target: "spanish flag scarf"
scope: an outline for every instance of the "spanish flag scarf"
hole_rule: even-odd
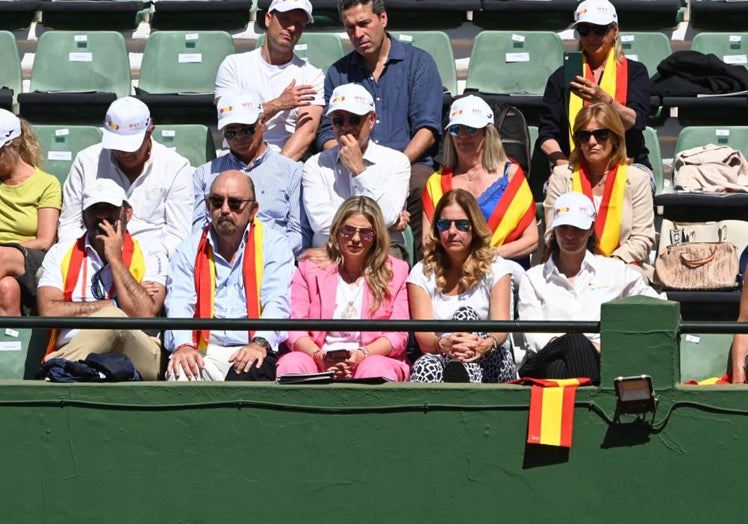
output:
[[[263,275],[263,227],[260,221],[255,218],[251,224],[248,237],[244,249],[242,264],[242,269],[247,309],[247,318],[260,318],[262,311],[260,292]],[[209,225],[203,232],[199,242],[195,262],[194,280],[197,297],[194,318],[214,318],[214,304],[216,285],[216,271],[214,253],[208,238]],[[194,330],[193,335],[193,342],[200,351],[207,348],[210,336],[210,330]],[[253,332],[249,331],[249,338],[253,338]]]
[[[535,219],[536,206],[528,183],[520,167],[510,181],[499,201],[487,221],[489,227],[493,234],[490,246],[499,247],[505,243],[513,241],[520,237],[531,221]],[[442,196],[452,189],[453,174],[450,168],[443,168],[443,170],[434,174],[428,179],[422,195],[424,212],[429,220],[433,221],[435,208]],[[505,170],[505,175],[511,165],[509,162]]]
[[[80,280],[82,301],[86,302],[86,293],[88,286],[88,265],[87,261],[88,255],[85,248],[87,234],[83,234],[75,243],[65,255],[62,260],[61,269],[64,286],[63,293],[65,302],[71,302],[75,290]],[[145,259],[137,241],[133,239],[127,231],[123,240],[122,256],[123,261],[128,267],[135,280],[140,284],[145,274]],[[55,350],[60,331],[54,328],[50,333],[45,355]],[[106,298],[111,298],[114,294],[113,283],[112,288],[108,290]],[[82,272],[82,280],[80,278]]]
[[[620,237],[623,206],[627,181],[627,164],[621,164],[608,171],[601,204],[595,222],[595,233],[599,243],[598,250],[603,256],[610,256],[620,244]],[[587,165],[583,159],[572,174],[572,188],[574,192],[586,194],[594,203]]]
[[[607,56],[603,75],[601,76],[600,86],[603,90],[621,104],[625,105],[627,101],[628,75],[628,61],[624,56],[619,63],[615,57],[615,51],[612,47]],[[585,101],[574,92],[570,92],[568,113],[569,119],[569,139],[570,151],[574,151],[575,147],[572,135],[575,122],[577,115],[584,105],[588,105],[590,103]],[[586,59],[583,54],[583,66],[585,73],[585,78],[591,81],[595,81],[593,72]]]

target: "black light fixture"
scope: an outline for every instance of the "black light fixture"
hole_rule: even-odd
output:
[[[641,419],[646,413],[652,413],[653,418],[657,408],[658,400],[655,394],[651,377],[648,375],[638,375],[640,376],[619,377],[614,380],[614,385],[616,397],[616,409],[615,422],[620,423],[619,419],[620,415],[635,415]]]

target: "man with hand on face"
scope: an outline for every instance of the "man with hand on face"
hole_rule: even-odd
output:
[[[407,225],[407,213],[402,213],[406,200],[410,175],[410,163],[404,153],[379,145],[369,137],[377,119],[374,102],[371,95],[363,86],[356,84],[347,84],[337,87],[332,93],[326,115],[332,123],[337,145],[314,156],[305,162],[302,182],[304,207],[311,227],[314,233],[312,244],[315,248],[323,247],[327,241],[334,215],[340,205],[350,196],[368,196],[375,200],[381,208],[386,225],[390,231],[393,242],[403,246],[404,242],[402,232]],[[402,257],[403,253],[393,253]]]
[[[289,288],[294,269],[293,256],[284,237],[257,219],[258,206],[252,179],[241,171],[231,170],[220,174],[212,183],[206,202],[211,215],[211,223],[202,230],[192,234],[178,249],[171,261],[166,304],[167,316],[171,318],[290,318]],[[171,330],[165,333],[165,348],[172,353],[167,372],[169,380],[275,380],[276,345],[286,339],[285,332],[265,331],[208,330],[180,331]]]
[[[221,173],[228,170],[239,170],[252,177],[259,205],[258,217],[265,223],[276,228],[281,234],[285,235],[295,256],[299,256],[303,248],[309,246],[311,241],[306,218],[301,206],[301,187],[302,165],[272,150],[264,140],[265,124],[262,119],[262,107],[253,96],[245,93],[224,95],[218,103],[218,126],[230,148],[228,153],[197,168],[193,178],[195,199],[194,204],[193,231],[202,231],[210,221],[210,213],[206,205],[206,197],[215,178]]]
[[[63,187],[63,203],[58,230],[59,242],[76,240],[84,232],[82,197],[93,184],[102,179],[110,179],[123,189],[132,208],[133,215],[127,230],[144,245],[161,244],[169,257],[175,248],[190,233],[191,211],[193,203],[192,168],[187,159],[151,138],[155,127],[151,121],[149,109],[144,103],[133,97],[125,97],[114,101],[109,107],[105,119],[102,142],[89,147],[78,153]]]
[[[77,240],[58,243],[51,248],[43,261],[37,296],[40,316],[67,317],[154,317],[161,311],[164,301],[168,260],[158,245],[148,246],[151,251],[144,252],[140,243],[127,232],[127,223],[133,213],[123,189],[112,180],[103,179],[92,182],[83,197],[83,218],[86,232]],[[90,353],[122,353],[129,357],[144,380],[156,380],[160,369],[161,347],[158,339],[138,330],[100,329],[67,329],[52,331],[45,360],[62,358],[73,361],[85,359]]]
[[[217,73],[215,92],[216,101],[227,94],[237,92],[249,92],[261,102],[266,126],[265,137],[271,148],[294,160],[301,160],[314,141],[324,105],[323,87],[324,72],[294,54],[294,50],[308,23],[313,23],[312,6],[310,0],[274,0],[269,7],[265,16],[266,38],[261,48],[248,52],[230,55],[224,59]]]

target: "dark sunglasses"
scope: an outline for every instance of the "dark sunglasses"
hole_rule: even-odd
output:
[[[251,199],[244,199],[218,196],[214,195],[211,195],[206,198],[206,201],[212,209],[220,209],[227,200],[228,206],[231,211],[237,212],[241,210],[246,203],[254,201]]]
[[[366,242],[370,242],[374,240],[375,234],[374,230],[370,228],[358,228],[353,226],[347,225],[342,225],[340,231],[340,235],[347,240],[353,239],[357,232],[361,240]]]
[[[440,232],[444,232],[449,230],[453,222],[456,229],[461,232],[466,232],[470,230],[471,226],[469,219],[457,219],[453,220],[447,219],[439,219],[436,223],[437,230]]]
[[[223,136],[228,140],[232,140],[240,134],[244,136],[252,137],[256,132],[255,125],[246,125],[238,128],[224,129],[223,132]]]
[[[451,136],[456,137],[460,135],[460,131],[464,131],[467,135],[472,136],[476,135],[480,129],[469,126],[456,124],[448,127],[447,130]]]
[[[592,136],[594,137],[596,142],[600,143],[604,142],[608,140],[610,135],[610,129],[598,129],[593,131],[585,130],[581,130],[574,133],[576,140],[581,143],[586,144]]]
[[[347,118],[340,117],[335,117],[331,119],[332,125],[336,127],[340,127],[344,126],[346,122],[352,127],[356,127],[360,125],[364,117],[357,115],[353,115]]]
[[[91,290],[93,297],[97,300],[103,300],[107,299],[108,293],[103,284],[101,277],[102,272],[106,266],[100,269],[93,274],[92,279],[91,286]]]
[[[580,25],[576,27],[576,30],[580,36],[584,37],[588,36],[593,31],[596,35],[603,36],[613,27],[613,24],[609,24],[604,26],[598,25]]]

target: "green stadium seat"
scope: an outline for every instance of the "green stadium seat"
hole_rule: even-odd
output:
[[[149,8],[150,1],[133,0],[42,0],[39,4],[43,24],[45,28],[79,30],[105,30],[125,31],[137,28],[139,21],[142,17],[141,13]]]
[[[216,148],[209,128],[201,124],[182,124],[180,125],[157,125],[152,137],[158,142],[174,150],[189,160],[192,167],[197,167],[207,162],[216,158]]]
[[[744,32],[703,32],[695,35],[691,44],[691,50],[706,54],[710,53],[716,55],[719,59],[728,64],[737,65],[741,65],[748,68],[748,33]]]
[[[44,356],[47,339],[47,329],[17,329],[5,328],[0,331],[0,379],[31,379],[41,366],[41,360]]]
[[[33,126],[45,155],[43,170],[57,177],[61,184],[64,184],[74,160],[79,151],[100,142],[102,138],[102,132],[100,128],[93,126],[73,126],[37,124]]]
[[[714,377],[722,377],[726,372],[729,360],[729,353],[732,340],[732,334],[682,334],[680,341],[680,383],[692,380],[698,381]]]
[[[661,148],[656,130],[651,127],[647,126],[644,130],[645,145],[649,151],[649,158],[655,178],[656,188],[656,193],[661,193],[664,188],[664,175]]]
[[[21,93],[18,97],[21,115],[33,122],[56,123],[99,123],[103,121],[108,105],[115,99],[129,95],[131,90],[130,64],[123,34],[115,31],[46,31],[41,36],[37,46],[31,77],[29,93]]]
[[[649,76],[652,77],[657,71],[657,67],[661,61],[672,54],[672,50],[670,42],[663,32],[621,32],[620,37],[621,45],[625,55],[630,59],[643,63],[647,68]]]
[[[136,94],[150,109],[154,122],[210,122],[215,120],[214,90],[216,74],[221,63],[226,56],[236,51],[232,37],[224,31],[156,31],[149,37],[144,50]]]
[[[390,32],[391,36],[399,41],[413,45],[428,52],[435,60],[445,90],[453,96],[457,96],[457,75],[454,54],[450,38],[444,31],[401,31],[399,32]]]
[[[304,32],[294,49],[294,53],[301,58],[305,59],[313,65],[325,72],[335,62],[344,56],[345,52],[341,38],[336,33],[316,33]],[[261,48],[265,41],[265,35],[263,34],[257,39],[255,48]]]
[[[20,60],[17,46],[15,36],[8,31],[0,31],[0,108],[12,111],[18,94],[22,91],[22,73]]]
[[[675,154],[684,150],[712,143],[718,145],[728,145],[733,148],[741,151],[744,155],[748,157],[748,126],[689,126],[682,129],[679,133],[675,148]]]

